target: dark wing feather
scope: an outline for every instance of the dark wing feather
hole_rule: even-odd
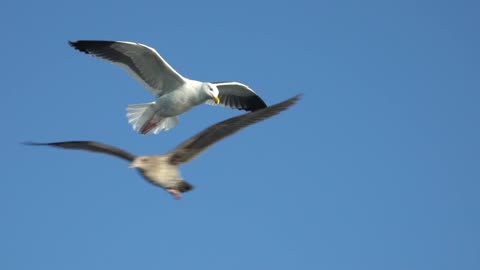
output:
[[[70,45],[79,51],[110,61],[115,64],[126,70],[143,85],[151,90],[155,95],[160,96],[167,90],[173,89],[184,83],[184,78],[178,73],[160,56],[156,50],[143,44],[130,42],[116,41],[78,40],[80,41],[69,41]]]
[[[269,107],[228,119],[213,125],[191,138],[177,147],[177,148],[170,152],[170,163],[175,165],[189,161],[205,150],[210,146],[224,138],[231,135],[248,126],[266,119],[277,114],[295,104],[300,99],[300,94],[287,100]]]
[[[251,89],[247,86],[243,84],[236,82],[212,82],[218,88],[219,94],[220,104],[229,107],[241,110],[253,111],[267,107],[266,103]]]
[[[83,150],[111,155],[112,155],[130,162],[134,160],[136,156],[128,152],[118,148],[108,145],[92,141],[67,141],[63,142],[41,143],[29,142],[25,143],[26,145],[45,146],[50,146],[68,149]]]

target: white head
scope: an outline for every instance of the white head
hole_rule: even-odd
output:
[[[217,87],[213,84],[211,83],[204,83],[202,89],[207,93],[209,97],[214,100],[215,104],[219,104],[220,102],[219,95],[219,91]]]

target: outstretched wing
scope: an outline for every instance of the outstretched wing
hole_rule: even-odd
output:
[[[135,159],[135,155],[121,149],[108,145],[97,142],[91,141],[67,141],[63,142],[40,143],[32,142],[26,142],[25,145],[44,146],[50,146],[68,149],[83,150],[111,155],[112,155],[125,160],[131,162]]]
[[[247,86],[238,82],[212,82],[219,90],[219,94],[220,104],[224,106],[233,108],[241,110],[253,111],[267,107],[264,101],[251,89]],[[216,105],[213,101],[209,100],[206,104],[212,105]]]
[[[231,135],[248,126],[266,119],[275,115],[285,110],[294,104],[300,99],[300,94],[285,101],[279,103],[272,106],[231,118],[213,125],[191,138],[177,147],[177,148],[170,152],[170,163],[176,165],[180,163],[184,163],[189,161],[205,150],[210,146],[224,138]]]
[[[143,44],[123,41],[108,41],[86,40],[80,40],[76,41],[69,41],[69,45],[80,51],[110,61],[124,69],[131,75],[147,88],[152,91],[155,96],[160,96],[167,92],[176,88],[185,82],[184,78],[178,73],[160,56],[156,50]]]

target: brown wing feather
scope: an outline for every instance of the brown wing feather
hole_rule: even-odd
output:
[[[97,142],[91,141],[67,141],[63,142],[39,143],[34,142],[30,142],[24,143],[28,145],[43,146],[50,146],[68,149],[80,150],[84,150],[94,152],[106,154],[115,156],[130,162],[134,161],[135,155],[121,149],[108,145]]]
[[[177,147],[177,148],[170,152],[170,163],[175,165],[189,161],[205,150],[210,146],[224,138],[231,135],[248,126],[266,119],[277,114],[295,104],[299,99],[301,95],[298,95],[289,99],[266,108],[258,110],[235,117],[226,120],[213,125],[191,138]]]

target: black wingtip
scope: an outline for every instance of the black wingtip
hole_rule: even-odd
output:
[[[76,50],[86,53],[88,53],[88,52],[80,50],[77,45],[78,41],[74,40],[76,41],[70,41],[72,40],[68,41],[68,45]]]
[[[250,112],[256,111],[264,108],[268,107],[264,101],[258,96],[256,95],[251,95],[253,96],[246,97],[242,97],[240,101],[235,98],[228,97],[220,97],[221,100],[225,100],[221,103],[223,103],[230,107]]]
[[[248,99],[246,103],[249,106],[244,110],[250,111],[254,111],[265,108],[267,107],[266,103],[258,96],[253,96]]]
[[[90,53],[86,48],[84,45],[85,41],[82,41],[77,40],[73,41],[68,41],[68,44],[73,48],[77,50],[86,54],[90,54]]]
[[[74,41],[68,41],[68,44],[75,49],[84,53],[89,54],[98,50],[101,50],[110,46],[115,43],[117,42],[115,41],[99,40],[76,40]]]

